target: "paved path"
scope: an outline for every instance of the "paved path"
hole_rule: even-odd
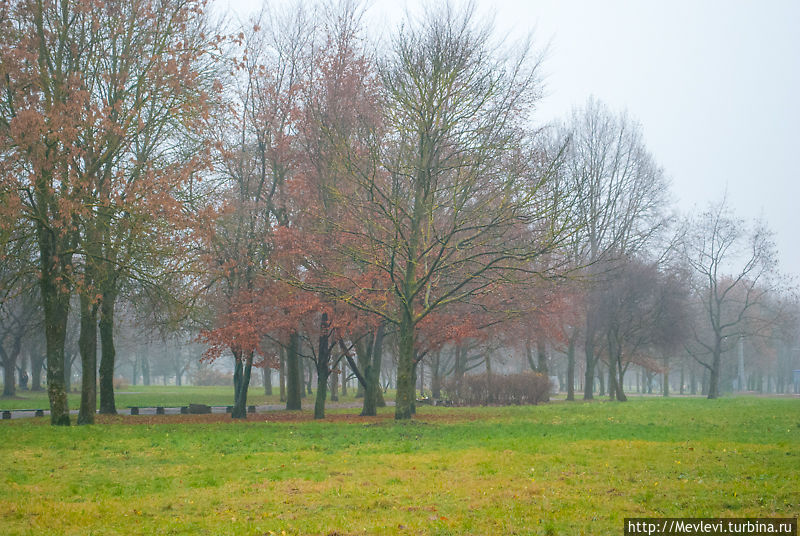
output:
[[[42,417],[51,415],[49,410],[37,410],[31,409],[29,410],[4,410],[2,413],[2,419],[10,419],[33,418],[38,416]],[[362,402],[332,402],[326,403],[326,409],[340,409],[359,408],[363,406]],[[285,404],[273,404],[269,405],[255,405],[255,413],[260,413],[274,411],[285,411]],[[138,415],[158,415],[156,407],[138,407]],[[163,413],[167,415],[174,415],[181,414],[181,407],[163,407]],[[210,406],[213,414],[221,414],[228,413],[228,406]],[[120,415],[131,415],[131,408],[118,408],[116,412]],[[303,405],[305,409],[313,409],[313,403]],[[71,415],[77,415],[79,410],[73,409],[69,411]],[[394,401],[387,401],[387,405],[394,406]],[[38,411],[41,415],[36,415]]]

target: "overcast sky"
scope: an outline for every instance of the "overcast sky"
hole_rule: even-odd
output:
[[[494,14],[499,35],[522,36],[533,31],[535,45],[548,51],[544,65],[546,95],[540,104],[538,118],[543,122],[563,117],[575,106],[580,106],[592,95],[618,110],[625,110],[642,125],[647,145],[671,181],[678,208],[684,212],[703,209],[709,202],[721,199],[727,188],[728,200],[740,216],[750,219],[763,215],[776,234],[782,272],[800,275],[800,174],[796,159],[800,159],[800,0],[731,1],[671,0],[650,1],[644,0],[476,0],[480,13]],[[407,5],[414,10],[421,2],[400,0],[376,0],[371,3],[369,21],[378,34],[390,31],[401,21]],[[258,8],[262,2],[251,0],[219,0],[217,6],[230,5],[240,16]]]

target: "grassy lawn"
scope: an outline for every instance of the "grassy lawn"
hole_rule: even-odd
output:
[[[127,408],[131,406],[146,407],[162,406],[177,407],[194,403],[206,404],[214,406],[225,406],[233,404],[233,386],[171,386],[153,385],[147,386],[137,385],[115,390],[115,401],[119,409]],[[18,390],[14,398],[0,398],[0,410],[27,409],[50,409],[46,391],[35,392]],[[251,384],[248,395],[248,404],[262,405],[271,404],[280,404],[277,385],[273,387],[274,396],[263,395],[263,386]],[[70,409],[78,409],[80,401],[80,393],[74,392],[69,395]],[[348,397],[340,397],[340,402],[354,402],[355,390],[350,389]],[[313,408],[313,394],[303,401]]]
[[[458,409],[425,407],[412,423],[394,423],[390,409],[377,419],[354,418],[355,410],[334,411],[326,422],[308,422],[308,413],[293,415],[294,421],[276,423],[263,413],[246,422],[179,423],[168,416],[158,421],[123,416],[91,427],[52,428],[41,420],[0,421],[0,457],[4,482],[0,489],[0,533],[5,534],[143,535],[158,534],[256,535],[283,534],[468,534],[621,535],[625,516],[795,517],[800,510],[800,399],[729,398],[713,401],[702,399],[636,399],[627,403],[556,403],[535,407]]]

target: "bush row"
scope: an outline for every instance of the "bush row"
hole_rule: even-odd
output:
[[[485,374],[463,376],[460,381],[453,379],[446,380],[443,386],[444,396],[455,405],[463,406],[492,405],[515,405],[536,404],[549,401],[551,387],[549,378],[543,374],[532,372],[524,372],[519,374],[499,375],[489,375]]]
[[[233,385],[233,376],[229,373],[225,373],[209,367],[210,368],[200,368],[191,375],[191,381],[193,385],[200,386],[229,386]],[[252,384],[252,377],[251,379],[251,386]]]

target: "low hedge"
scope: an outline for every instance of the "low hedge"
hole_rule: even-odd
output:
[[[491,375],[483,374],[463,376],[460,381],[453,379],[445,380],[443,387],[444,395],[453,405],[464,406],[490,405],[535,405],[542,402],[548,402],[551,389],[551,384],[549,378],[543,374],[532,372],[504,375]]]

